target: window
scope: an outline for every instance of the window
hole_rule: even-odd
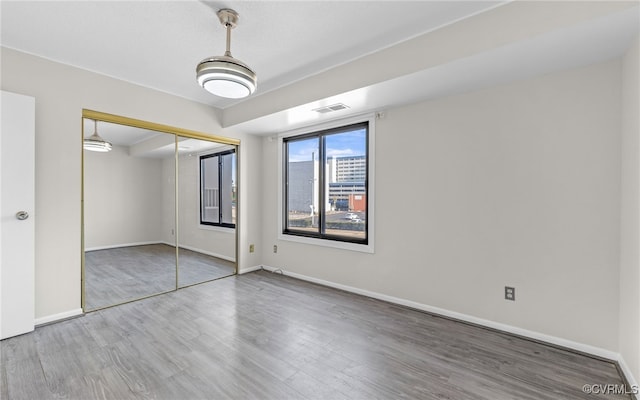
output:
[[[207,225],[235,228],[236,218],[236,190],[235,149],[222,152],[200,156],[200,224]]]
[[[283,141],[284,167],[284,209],[283,234],[362,244],[368,244],[369,214],[368,200],[369,142],[369,122],[365,122],[286,138]]]

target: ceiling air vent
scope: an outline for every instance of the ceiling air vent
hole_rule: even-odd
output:
[[[322,114],[341,110],[349,108],[348,106],[342,103],[338,103],[331,105],[314,109],[311,111],[314,111]]]

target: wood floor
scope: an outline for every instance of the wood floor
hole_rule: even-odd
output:
[[[85,253],[85,310],[92,310],[176,289],[176,254],[175,247],[163,244],[151,244],[90,251]],[[189,250],[179,248],[178,286],[182,287],[235,274],[235,263]]]
[[[544,399],[627,399],[631,397],[584,394],[581,387],[586,384],[623,384],[613,364],[512,336],[434,316],[407,308],[261,271],[201,284],[163,295],[88,314],[82,317],[38,328],[35,332],[0,342],[0,399],[279,399],[454,399],[459,400]]]

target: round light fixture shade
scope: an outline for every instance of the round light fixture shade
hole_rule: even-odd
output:
[[[84,140],[83,148],[86,150],[100,152],[109,152],[112,148],[112,144],[103,140],[98,136],[96,140],[96,135],[92,135],[92,136]]]
[[[112,144],[106,141],[101,137],[99,135],[97,131],[97,120],[94,120],[94,133],[90,137],[83,139],[83,148],[86,150],[100,152],[108,152],[112,150]]]
[[[236,99],[246,97],[254,93],[257,87],[257,77],[254,71],[244,63],[232,57],[230,50],[230,38],[231,30],[237,26],[239,17],[238,13],[230,9],[220,9],[217,14],[220,22],[226,29],[227,36],[226,45],[226,50],[224,56],[212,56],[201,61],[196,68],[196,77],[198,82],[204,89],[213,94],[222,97]]]
[[[205,59],[200,62],[196,69],[198,82],[204,89],[213,94],[221,97],[237,99],[246,97],[255,92],[257,85],[257,78],[255,73],[244,63],[230,56],[216,56]]]

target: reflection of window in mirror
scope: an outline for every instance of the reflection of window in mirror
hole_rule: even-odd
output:
[[[200,224],[205,225],[235,228],[236,216],[236,192],[235,149],[221,151],[200,155]]]

